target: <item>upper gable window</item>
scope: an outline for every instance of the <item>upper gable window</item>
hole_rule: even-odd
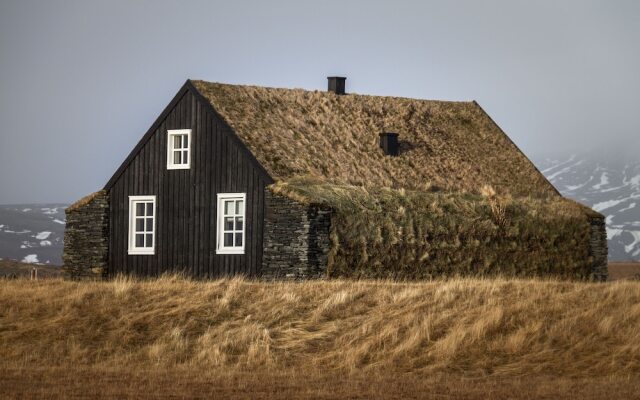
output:
[[[167,163],[167,169],[190,169],[190,156],[191,134],[191,129],[181,129],[179,130],[168,130]]]

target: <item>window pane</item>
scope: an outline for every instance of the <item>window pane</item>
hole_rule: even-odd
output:
[[[153,230],[153,219],[151,218],[146,218],[146,232],[152,232]]]
[[[146,234],[146,240],[145,247],[147,247],[149,248],[153,246],[153,235],[151,234]]]
[[[243,217],[236,217],[236,223],[235,230],[240,230],[240,232],[243,228]]]
[[[233,233],[225,233],[224,236],[224,246],[227,247],[232,247],[233,245]]]
[[[182,147],[181,144],[181,135],[174,135],[174,149],[180,149]]]
[[[234,218],[232,217],[225,217],[224,224],[224,230],[227,231],[232,231],[234,226],[234,221],[233,223]]]
[[[238,200],[236,203],[236,215],[243,215],[244,213],[244,203],[242,200]]]
[[[237,247],[241,247],[242,245],[242,233],[235,233],[235,246]]]
[[[153,216],[153,203],[149,202],[147,203],[146,204],[146,216]]]
[[[224,202],[225,205],[224,210],[224,214],[227,215],[233,215],[233,207],[234,201],[232,200],[228,200]]]
[[[182,147],[184,148],[188,148],[188,135],[184,134],[186,135],[182,135]]]
[[[135,223],[135,231],[138,232],[143,232],[144,230],[144,218],[136,218]]]
[[[135,237],[135,247],[144,247],[144,234],[136,234]]]
[[[184,164],[187,164],[188,156],[188,152],[187,150],[183,150],[182,155],[182,160]]]
[[[174,164],[181,164],[182,162],[181,153],[182,155],[181,151],[174,151]]]
[[[144,207],[145,207],[144,203],[140,202],[136,202],[135,204],[136,212],[136,216],[143,216],[144,214]]]

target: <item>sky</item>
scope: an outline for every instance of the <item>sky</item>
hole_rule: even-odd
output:
[[[476,1],[345,1],[274,0],[270,1],[182,1],[0,0],[0,204],[59,202],[71,202],[102,187],[185,81],[190,78],[230,83],[326,90],[327,75],[347,76],[347,92],[432,99],[477,100],[530,158],[587,151],[629,152],[639,148],[640,34],[640,1]]]

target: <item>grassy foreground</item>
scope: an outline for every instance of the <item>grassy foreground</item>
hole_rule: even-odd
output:
[[[72,282],[52,280],[34,282],[22,280],[0,282],[0,397],[145,397],[186,398],[196,397],[281,398],[372,398],[532,398],[634,398],[640,391],[640,282],[600,284],[526,280],[478,280],[464,279],[419,283],[333,281],[294,283],[260,283],[236,279],[197,283],[173,277],[150,281]]]

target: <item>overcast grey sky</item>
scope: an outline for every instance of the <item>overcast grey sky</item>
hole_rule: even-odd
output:
[[[325,90],[327,74],[346,74],[348,92],[436,99],[477,100],[530,157],[548,153],[566,153],[604,147],[628,150],[639,144],[640,38],[640,1],[301,1],[52,1],[0,0],[0,204],[35,202],[69,202],[102,187],[186,79],[193,78],[232,83]]]

